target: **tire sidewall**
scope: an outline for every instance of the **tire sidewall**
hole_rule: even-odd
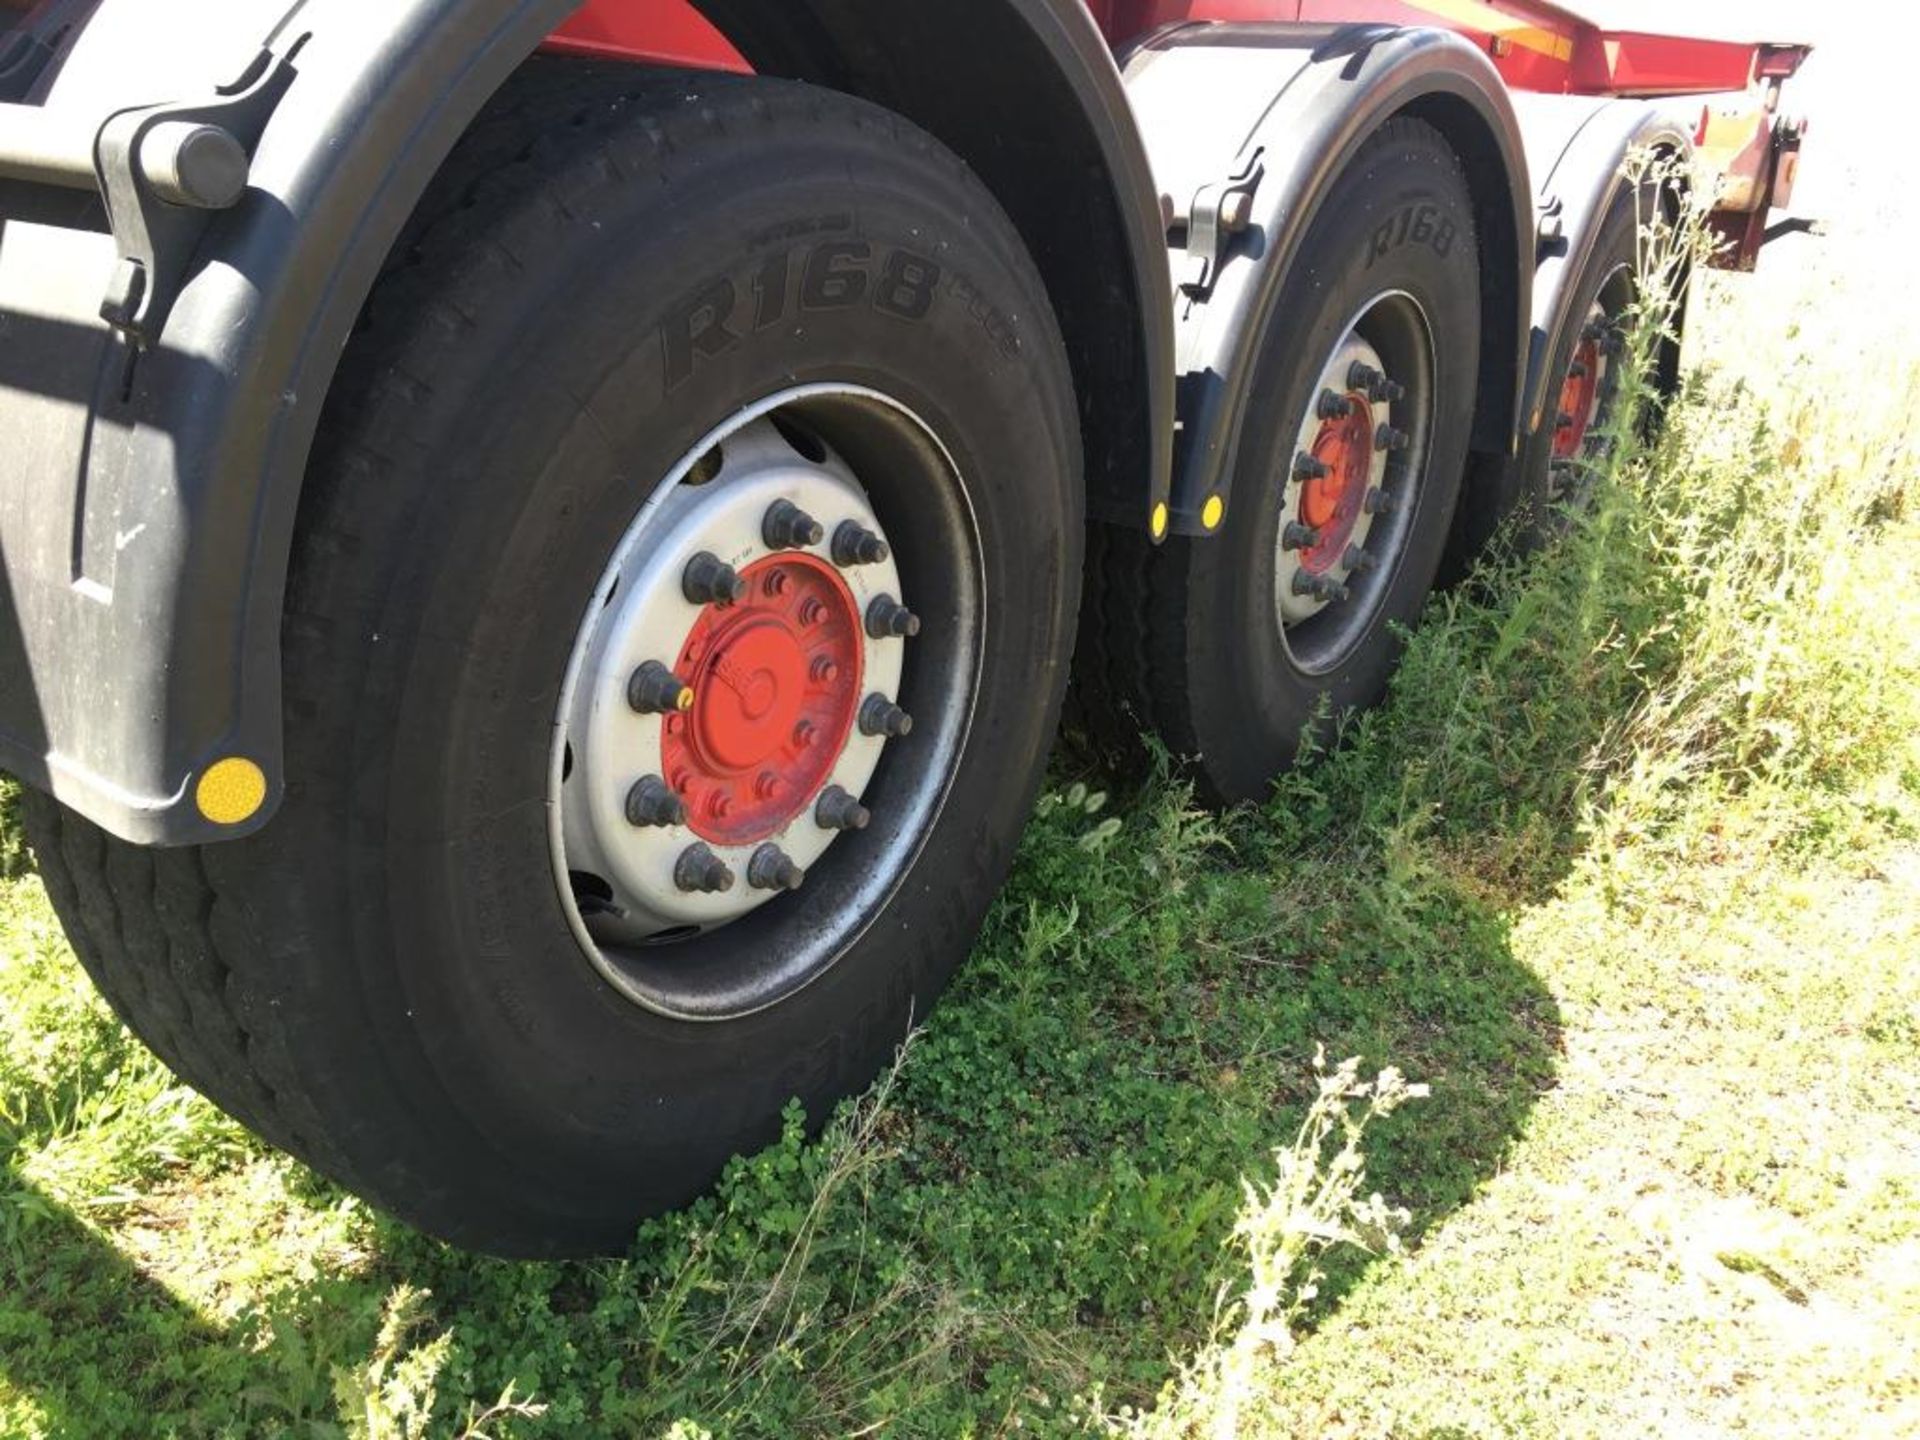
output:
[[[1191,544],[1187,637],[1189,701],[1204,781],[1223,800],[1258,799],[1319,724],[1378,699],[1400,651],[1399,629],[1415,619],[1431,587],[1456,504],[1471,426],[1479,352],[1479,275],[1470,197],[1449,150],[1431,128],[1404,120],[1370,144],[1327,193],[1271,313],[1235,464],[1233,503],[1220,537]],[[1397,289],[1416,300],[1431,329],[1435,370],[1432,424],[1405,545],[1364,636],[1327,672],[1302,671],[1281,641],[1274,609],[1275,550],[1286,486],[1275,481],[1291,464],[1301,417],[1309,410],[1325,360],[1368,299]],[[1376,251],[1374,236],[1397,233],[1403,211],[1428,204],[1455,230],[1443,253],[1433,244],[1405,238]]]
[[[1623,185],[1611,202],[1595,245],[1572,293],[1549,365],[1541,424],[1527,437],[1521,453],[1515,503],[1514,534],[1522,550],[1536,548],[1566,528],[1563,514],[1557,514],[1550,483],[1555,431],[1551,418],[1557,411],[1560,383],[1572,364],[1588,312],[1601,295],[1611,277],[1624,267],[1633,272],[1637,261],[1637,236],[1642,206],[1656,202],[1651,191]]]
[[[290,735],[290,766],[350,733],[352,799],[345,829],[360,981],[388,1063],[434,1091],[417,1099],[521,1207],[615,1234],[637,1214],[685,1202],[731,1157],[772,1139],[783,1103],[797,1096],[817,1121],[833,1100],[865,1084],[930,1004],[969,945],[1010,861],[1052,733],[1077,604],[1081,529],[1078,440],[1064,355],[1042,286],[1004,217],[952,159],[875,111],[850,165],[846,130],[768,129],[741,152],[686,167],[669,208],[647,194],[602,189],[567,229],[563,254],[515,253],[519,267],[566,278],[486,322],[514,363],[444,379],[459,394],[401,462],[436,469],[402,554],[390,556],[365,677],[330,717]],[[798,994],[740,1020],[692,1024],[654,1014],[617,993],[570,934],[547,851],[548,748],[568,654],[613,547],[661,478],[713,427],[759,399],[814,382],[873,387],[920,415],[955,460],[980,539],[983,667],[970,730],[937,824],[893,895],[834,963]],[[939,266],[940,284],[923,314],[885,313],[871,303],[888,257],[906,252]],[[673,341],[722,282],[733,288],[728,340],[675,370]],[[866,274],[861,301],[805,305],[806,272],[826,248],[821,274]],[[782,252],[792,256],[786,304],[764,305],[753,283]],[[297,796],[276,826],[305,824]]]

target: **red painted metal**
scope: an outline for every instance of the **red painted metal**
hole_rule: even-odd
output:
[[[1327,475],[1303,482],[1299,507],[1302,522],[1320,531],[1317,543],[1301,552],[1300,567],[1309,574],[1324,574],[1340,563],[1359,519],[1371,481],[1376,444],[1372,405],[1365,390],[1353,390],[1347,396],[1348,406],[1344,415],[1321,423],[1311,447],[1313,457],[1327,467]]]
[[[549,38],[545,48],[552,52],[745,73],[751,70],[735,48],[686,0],[588,0]]]
[[[1599,405],[1602,355],[1598,337],[1584,336],[1575,352],[1564,379],[1559,400],[1559,413],[1567,422],[1557,426],[1552,449],[1553,458],[1564,459],[1578,454],[1597,415]]]
[[[834,567],[808,553],[789,552],[765,558],[741,572],[750,587],[743,602],[705,608],[688,637],[674,669],[695,691],[691,709],[663,720],[662,763],[667,781],[688,805],[690,828],[703,839],[731,846],[768,839],[791,821],[826,781],[851,734],[861,693],[864,651],[858,605]]]

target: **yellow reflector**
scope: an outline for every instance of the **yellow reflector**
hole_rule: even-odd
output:
[[[231,757],[217,762],[204,772],[196,785],[195,796],[197,807],[204,817],[215,824],[236,825],[248,820],[259,811],[267,795],[267,780],[259,765],[245,758]]]
[[[1223,517],[1224,503],[1220,495],[1210,496],[1203,506],[1202,521],[1205,528],[1211,530],[1218,527]]]
[[[1154,507],[1151,517],[1151,528],[1153,536],[1157,539],[1165,536],[1169,523],[1169,510],[1166,502],[1159,502]]]

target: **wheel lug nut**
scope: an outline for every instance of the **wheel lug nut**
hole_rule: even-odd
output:
[[[755,783],[755,793],[758,798],[764,800],[772,799],[779,791],[781,782],[778,775],[771,771],[763,771],[757,777]]]
[[[677,887],[684,892],[717,894],[731,891],[737,879],[729,866],[704,843],[695,843],[682,852],[675,863],[674,880]]]
[[[775,570],[767,575],[762,583],[763,593],[771,598],[777,598],[786,594],[791,587],[791,577],[783,570]]]
[[[1333,420],[1343,418],[1349,414],[1351,409],[1351,402],[1349,397],[1329,388],[1321,391],[1316,404],[1316,413],[1321,420]]]
[[[819,544],[824,537],[825,531],[823,525],[790,501],[782,499],[774,502],[763,516],[762,537],[768,547],[775,550],[806,547]]]
[[[1310,453],[1303,451],[1297,454],[1293,466],[1293,475],[1295,479],[1305,481],[1323,479],[1331,474],[1331,467]]]
[[[804,882],[804,871],[774,843],[767,843],[758,847],[749,861],[747,874],[750,886],[762,890],[798,890]]]
[[[1383,423],[1378,429],[1375,438],[1376,450],[1399,451],[1405,449],[1410,439],[1405,432]]]
[[[815,659],[810,668],[810,679],[817,685],[829,685],[838,678],[839,668],[836,662],[824,656]]]
[[[1371,391],[1385,380],[1385,376],[1379,371],[1361,361],[1356,360],[1350,365],[1347,377],[1347,385],[1350,390]]]
[[[665,827],[683,825],[688,817],[684,801],[659,776],[646,776],[634,784],[627,796],[625,807],[626,818],[636,827]]]
[[[1396,403],[1403,399],[1406,393],[1405,386],[1383,376],[1378,383],[1369,389],[1369,398],[1376,403]]]
[[[914,723],[910,715],[883,695],[876,693],[866,698],[859,713],[859,726],[864,735],[900,738],[910,733]]]
[[[1313,575],[1303,570],[1295,573],[1291,587],[1294,594],[1327,602],[1345,600],[1349,593],[1346,587],[1328,575]]]
[[[703,551],[695,555],[688,563],[683,573],[683,593],[689,602],[698,605],[736,603],[746,597],[747,583],[732,566],[727,564],[711,553]]]
[[[1349,572],[1364,573],[1373,569],[1377,563],[1376,557],[1357,545],[1349,545],[1343,555],[1343,565]]]
[[[921,621],[916,615],[889,595],[882,594],[872,601],[866,612],[865,625],[868,634],[875,639],[916,637],[921,630]]]
[[[694,690],[661,663],[651,660],[642,664],[629,679],[627,698],[632,709],[642,714],[677,714],[689,710],[694,702]]]
[[[856,521],[850,519],[842,522],[835,529],[829,550],[835,564],[843,568],[884,562],[889,558],[890,550],[886,542]]]
[[[817,625],[826,617],[826,607],[818,598],[810,597],[800,605],[799,618],[803,624],[810,627]]]
[[[1588,367],[1582,362],[1577,360],[1570,363],[1568,370],[1569,377],[1575,379],[1584,378],[1588,373]]]
[[[1363,510],[1370,515],[1382,515],[1391,514],[1397,505],[1394,497],[1381,488],[1376,487],[1369,490],[1363,499]]]
[[[731,801],[724,792],[716,791],[709,795],[706,807],[709,814],[713,819],[724,820],[731,813]]]
[[[1556,418],[1556,429],[1563,430],[1574,428],[1575,418],[1570,412],[1560,411]]]
[[[816,822],[823,828],[844,831],[865,829],[871,820],[871,812],[844,788],[834,784],[821,793],[815,808]]]
[[[804,750],[812,747],[816,738],[816,728],[811,722],[801,721],[795,725],[792,735],[792,742],[795,748]]]
[[[1319,543],[1320,531],[1317,527],[1296,521],[1289,521],[1283,529],[1281,541],[1283,550],[1311,549]]]

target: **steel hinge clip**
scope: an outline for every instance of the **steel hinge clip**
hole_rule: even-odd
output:
[[[294,61],[307,36],[301,33],[282,54],[270,44],[255,55],[239,78],[205,101],[163,104],[119,111],[109,117],[96,136],[93,161],[120,256],[100,309],[102,318],[142,348],[154,343],[186,282],[194,252],[216,216],[238,204],[245,194],[252,156],[271,117],[296,76]]]
[[[1264,176],[1264,148],[1256,149],[1244,159],[1237,171],[1224,180],[1203,186],[1194,196],[1190,209],[1185,248],[1187,257],[1179,288],[1191,298],[1204,299],[1214,284],[1232,237],[1246,230],[1251,223],[1253,198]]]

